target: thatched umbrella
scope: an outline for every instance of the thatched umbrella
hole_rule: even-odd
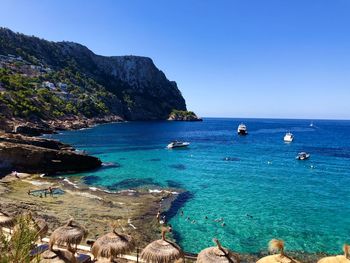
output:
[[[45,220],[38,218],[34,218],[31,212],[29,212],[21,217],[26,221],[31,231],[33,231],[36,235],[36,236],[40,238],[40,240],[47,234],[48,230],[48,226]],[[14,230],[15,232],[22,229],[19,228],[23,227],[19,224],[14,227]]]
[[[207,248],[203,250],[198,254],[197,259],[197,263],[238,263],[240,262],[238,254],[235,253],[227,249],[222,247],[220,243],[217,239],[213,239],[213,240],[217,245],[218,246],[214,247]]]
[[[37,236],[41,239],[47,234],[48,230],[48,225],[44,219],[38,218],[33,217],[33,216],[30,210],[27,215],[28,220],[33,224],[29,225],[36,231]]]
[[[16,222],[16,219],[3,212],[0,212],[0,228],[3,227],[9,228],[9,229],[13,228]]]
[[[344,244],[343,249],[344,255],[339,255],[335,256],[325,257],[319,260],[318,263],[349,263],[350,261],[350,245]]]
[[[276,254],[264,257],[258,260],[257,263],[299,263],[299,261],[293,259],[284,254],[284,241],[282,240],[272,239],[269,243],[269,251],[272,253],[278,253],[279,251],[279,254]]]
[[[164,226],[162,229],[162,239],[154,241],[146,246],[143,250],[141,254],[141,259],[142,259],[148,263],[150,262],[155,263],[172,263],[176,260],[180,259],[184,257],[184,255],[180,247],[176,244],[167,240],[166,241],[165,234],[167,232],[171,232],[171,227],[165,228]]]
[[[74,254],[68,251],[61,250],[57,250],[53,251],[50,250],[43,252],[42,255],[41,254],[39,263],[76,263],[77,261],[75,257],[74,258]]]
[[[48,232],[48,225],[44,219],[37,218],[33,220],[35,224],[37,231],[38,231],[37,234],[40,238],[40,241]]]
[[[88,232],[86,229],[72,219],[71,219],[63,226],[58,228],[51,234],[50,239],[49,246],[50,244],[50,249],[51,251],[55,243],[59,244],[57,245],[62,245],[67,244],[68,250],[74,252],[74,251],[71,246],[71,245],[75,245],[75,249],[76,249],[78,244],[87,236]]]
[[[104,235],[96,240],[92,247],[91,251],[95,258],[100,257],[108,258],[112,261],[114,257],[116,257],[119,255],[127,253],[134,249],[135,243],[133,239],[130,235],[118,233],[114,227],[112,232]]]

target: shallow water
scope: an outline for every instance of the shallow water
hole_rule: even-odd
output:
[[[180,216],[180,212],[174,209],[169,212],[177,241],[186,251],[196,252],[212,244],[211,239],[216,236],[225,245],[239,252],[251,253],[266,249],[267,242],[272,238],[284,238],[288,250],[335,253],[339,251],[343,243],[350,240],[350,121],[313,121],[314,126],[310,127],[310,121],[300,120],[244,119],[250,134],[244,137],[236,135],[237,126],[243,120],[235,119],[206,119],[202,122],[132,122],[101,125],[94,128],[77,131],[69,131],[52,136],[102,159],[106,165],[97,171],[76,175],[85,177],[85,182],[92,186],[102,186],[112,190],[118,190],[143,187],[151,189],[162,187],[182,188],[188,190],[176,204],[176,208],[184,211],[184,216]],[[168,150],[164,147],[173,139],[185,140],[191,142],[189,149],[175,150]],[[294,156],[302,150],[312,153],[308,161],[297,161]],[[296,138],[292,143],[283,143],[283,135],[290,130]],[[218,218],[223,218],[222,222],[214,222]]]

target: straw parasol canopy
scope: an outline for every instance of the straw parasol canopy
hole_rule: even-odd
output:
[[[31,212],[25,213],[27,214],[22,215],[22,218],[27,221],[25,222],[27,223],[30,230],[36,234],[36,236],[40,238],[41,239],[47,234],[48,230],[48,226],[45,220],[38,218],[34,218]],[[21,224],[17,224],[14,228],[15,233],[16,232],[20,230],[21,230]]]
[[[40,238],[41,239],[47,234],[49,229],[48,226],[48,225],[44,219],[37,218],[33,220],[36,226],[38,232],[37,233],[37,234]]]
[[[165,228],[164,226],[162,229],[162,239],[154,241],[146,246],[143,250],[141,254],[141,259],[148,263],[172,263],[176,260],[180,259],[184,257],[184,255],[180,247],[176,244],[165,239],[165,233],[167,232],[171,232],[171,227]]]
[[[213,241],[218,245],[214,247],[210,247],[203,250],[198,254],[197,259],[197,263],[238,263],[240,262],[238,254],[235,253],[227,249],[222,247],[220,243],[217,239],[213,239]]]
[[[0,212],[0,227],[4,227],[9,228],[15,227],[14,226],[16,222],[15,218],[14,218],[3,212]]]
[[[319,260],[318,263],[349,263],[350,261],[350,245],[344,244],[343,248],[344,254],[345,255],[339,255],[335,256],[325,257]]]
[[[30,210],[27,215],[27,219],[33,224],[30,224],[30,227],[33,228],[34,231],[36,231],[38,237],[42,238],[47,234],[48,230],[48,226],[45,220],[41,219],[42,218],[37,218],[33,217],[32,213]]]
[[[52,251],[48,250],[44,252],[43,252],[40,258],[40,259],[39,263],[76,263],[77,261],[73,254],[71,252],[62,250],[58,250]]]
[[[285,255],[284,250],[284,241],[282,240],[272,239],[269,243],[269,251],[272,253],[278,253],[279,251],[279,254],[276,254],[264,257],[258,260],[257,263],[299,263],[299,261],[293,259]]]
[[[117,256],[129,252],[135,248],[135,244],[134,240],[130,235],[118,233],[114,227],[112,232],[104,235],[96,240],[92,247],[91,251],[95,258],[100,257],[110,258],[112,259]]]
[[[62,245],[67,244],[68,248],[68,250],[73,251],[71,247],[71,245],[75,245],[75,247],[87,236],[88,232],[86,229],[72,219],[71,219],[63,226],[58,228],[51,234],[50,239],[50,249],[51,251],[55,243],[59,245]]]

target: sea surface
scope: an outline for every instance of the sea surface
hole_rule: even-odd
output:
[[[313,253],[318,252],[339,253],[344,242],[350,242],[350,121],[337,121],[315,120],[302,120],[256,119],[229,119],[207,118],[202,122],[132,122],[108,124],[77,131],[68,131],[52,136],[61,141],[72,144],[78,149],[98,157],[105,163],[104,167],[96,171],[70,176],[82,178],[88,185],[116,190],[143,188],[149,189],[172,188],[181,188],[186,190],[166,217],[173,226],[175,239],[186,252],[198,252],[202,249],[212,245],[212,238],[217,237],[223,245],[239,252],[253,253],[265,250],[269,239],[280,238],[286,241],[286,249]],[[184,140],[192,143],[188,149],[176,150],[169,150],[164,147],[173,139]],[[246,124],[249,132],[248,136],[237,136],[237,127],[242,121]],[[301,151],[308,151],[311,155],[310,159],[303,161],[295,160],[296,154]],[[294,134],[295,140],[291,143],[285,143],[282,138],[288,130]]]

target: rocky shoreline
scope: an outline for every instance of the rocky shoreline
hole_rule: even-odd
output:
[[[100,124],[116,122],[122,122],[125,120],[121,117],[116,115],[106,115],[108,116],[90,118],[74,116],[51,120],[28,120],[17,118],[0,118],[0,130],[2,130],[6,133],[16,133],[28,136],[39,136],[43,134],[51,134],[61,130],[73,130],[91,127]]]
[[[123,231],[132,234],[137,241],[138,246],[142,247],[152,240],[159,238],[159,225],[156,219],[156,214],[163,202],[171,203],[171,200],[177,196],[166,190],[153,192],[145,190],[128,190],[116,192],[107,192],[102,189],[92,188],[74,180],[70,181],[64,178],[54,177],[40,177],[39,175],[23,174],[18,174],[18,176],[10,175],[0,179],[0,210],[8,213],[12,215],[16,215],[30,210],[33,214],[45,219],[48,223],[51,231],[65,223],[71,216],[84,225],[89,231],[88,239],[94,239],[110,231],[110,224],[114,222],[118,222]],[[54,189],[59,189],[63,192],[54,196],[35,194],[34,193],[50,187]],[[28,194],[29,191],[34,194]],[[163,209],[167,209],[165,205]]]
[[[93,118],[82,118],[76,117],[46,121],[33,121],[27,122],[21,119],[0,119],[0,177],[11,171],[19,171],[29,173],[45,173],[49,174],[64,173],[73,173],[100,168],[102,163],[98,158],[76,151],[72,146],[54,140],[35,137],[44,134],[50,134],[55,133],[60,130],[68,130],[86,128],[105,123],[120,122],[124,121],[121,117],[113,115]]]

